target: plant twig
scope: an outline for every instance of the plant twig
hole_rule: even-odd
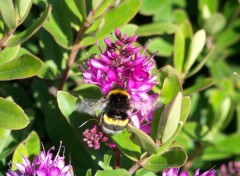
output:
[[[144,157],[140,160],[135,163],[128,171],[128,173],[132,175],[135,171],[136,173],[136,170],[140,167],[141,167],[146,163],[149,158],[147,155],[146,157]]]
[[[12,35],[13,35],[14,31],[8,31],[6,35],[4,35],[0,41],[0,51],[2,51],[6,46],[8,41]]]

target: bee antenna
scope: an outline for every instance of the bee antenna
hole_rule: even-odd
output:
[[[89,121],[94,120],[96,121],[98,119],[90,119],[81,124],[78,128],[80,128],[89,122]]]

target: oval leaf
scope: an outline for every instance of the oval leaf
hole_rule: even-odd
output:
[[[23,21],[24,21],[28,14],[32,6],[33,0],[17,0],[16,3],[16,10],[18,13],[18,18],[20,19],[17,19],[18,23],[19,26]]]
[[[186,152],[181,149],[177,148],[174,148],[167,152],[162,155],[156,156],[158,155],[154,155],[150,156],[148,160],[144,163],[143,168],[144,168],[151,171],[158,172],[163,170],[167,168],[174,167],[174,168],[183,166],[187,160],[187,156]]]
[[[14,5],[12,0],[3,0],[5,1],[1,1],[0,9],[0,13],[5,23],[10,30],[14,30],[16,27],[16,23],[15,14]]]
[[[155,143],[151,137],[144,132],[134,126],[130,124],[127,125],[127,129],[131,134],[132,132],[131,140],[146,151],[147,152],[153,154],[154,154],[158,151],[157,150]]]
[[[100,171],[100,170],[96,172],[95,176],[114,176],[112,175],[117,176],[132,176],[126,171],[128,170],[122,169],[117,169],[115,170],[108,170]]]
[[[29,124],[29,120],[25,113],[24,112],[18,105],[13,102],[0,97],[0,127],[8,129],[20,129],[24,128]]]
[[[20,47],[20,45],[19,45],[12,47],[8,47],[4,49],[4,50],[0,52],[0,65],[8,62],[14,59],[18,52]]]
[[[180,119],[182,103],[182,94],[180,91],[176,96],[165,108],[161,116],[159,123],[157,135],[157,139],[159,139],[162,141],[162,145],[163,144],[172,137],[175,132],[177,129]]]
[[[35,22],[29,27],[27,29],[20,33],[10,38],[10,39],[7,44],[7,46],[13,46],[18,45],[23,43],[27,40],[35,33],[38,31],[47,19],[50,14],[52,8],[51,5],[48,5],[48,6],[39,19]]]
[[[141,155],[141,150],[139,146],[132,142],[130,138],[131,138],[129,133],[125,130],[124,129],[122,133],[111,136],[111,137],[114,142],[118,147],[122,153],[130,159],[134,161],[138,161],[140,159]]]
[[[203,49],[206,42],[206,35],[205,30],[201,29],[203,30],[200,30],[195,33],[191,42],[189,51],[185,66],[184,67],[184,71],[186,72],[190,71],[189,70],[192,66],[196,60],[200,53]]]
[[[137,34],[140,36],[148,36],[157,35],[161,35],[166,33],[167,34],[173,34],[175,31],[176,27],[173,23],[167,22],[160,22],[158,23],[148,24],[140,26],[139,27],[136,31],[136,35]]]
[[[23,55],[17,59],[11,61],[4,64],[0,65],[0,80],[10,80],[26,78],[31,77],[35,75],[39,72],[42,67],[42,63],[39,59],[32,55],[28,54],[25,54]]]

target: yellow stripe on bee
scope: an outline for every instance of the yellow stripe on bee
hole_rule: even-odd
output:
[[[122,127],[127,125],[129,121],[129,119],[128,118],[124,120],[122,120],[111,118],[106,115],[104,115],[103,118],[103,120],[106,124],[116,126],[122,126]]]
[[[113,94],[121,94],[127,96],[129,99],[130,97],[130,96],[126,90],[120,89],[115,89],[111,91],[110,91],[108,95],[109,96]]]

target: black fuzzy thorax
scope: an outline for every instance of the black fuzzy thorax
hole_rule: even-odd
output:
[[[105,109],[105,114],[109,117],[111,118],[124,120],[128,118],[128,114],[127,113],[130,108],[130,101],[128,96],[120,93],[114,93],[116,94],[112,94],[108,97],[109,99],[109,101]]]

